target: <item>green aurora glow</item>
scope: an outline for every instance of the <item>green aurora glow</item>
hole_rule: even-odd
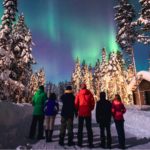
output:
[[[63,80],[69,80],[72,72],[74,68],[74,63],[77,57],[79,57],[81,63],[84,59],[88,64],[95,65],[97,59],[101,59],[101,50],[104,46],[108,52],[120,50],[115,40],[116,34],[113,9],[114,1],[106,0],[44,0],[44,4],[42,0],[18,0],[18,7],[19,13],[24,13],[25,19],[27,25],[30,29],[32,33],[33,37],[33,42],[36,44],[33,48],[33,54],[38,64],[34,66],[34,70],[38,70],[39,68],[44,67],[45,68],[46,76],[47,81],[51,80],[51,81],[56,83]],[[135,55],[135,59],[138,58],[137,66],[141,69],[148,68],[148,62],[147,64],[148,54],[148,45],[144,50],[143,45],[137,45]],[[3,12],[2,5],[0,5],[0,15],[2,16]]]

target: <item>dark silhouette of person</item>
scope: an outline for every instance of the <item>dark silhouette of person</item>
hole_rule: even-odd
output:
[[[77,134],[78,140],[78,146],[82,147],[83,134],[82,131],[83,133],[83,129],[84,119],[86,122],[86,126],[87,130],[88,138],[89,147],[91,148],[95,147],[93,145],[93,134],[91,122],[91,111],[94,109],[95,103],[93,95],[86,87],[86,84],[81,84],[81,88],[79,92],[78,92],[76,96],[75,103],[76,108],[78,111],[78,136]]]
[[[106,93],[104,92],[100,92],[100,98],[96,105],[96,120],[98,124],[99,122],[100,132],[101,141],[100,146],[103,148],[111,148],[111,129],[110,131],[111,123],[111,107],[112,109],[111,102],[108,100],[106,100]],[[107,139],[106,141],[105,131],[106,131]],[[107,144],[106,142],[107,140]]]
[[[65,91],[63,95],[61,96],[61,100],[63,104],[61,112],[61,124],[59,138],[59,145],[63,146],[64,144],[64,139],[66,132],[66,127],[68,131],[68,146],[71,146],[75,144],[73,141],[74,134],[73,131],[73,122],[74,116],[76,113],[75,104],[74,106],[75,96],[73,94],[72,88],[71,86],[67,86]]]
[[[44,104],[47,98],[47,96],[45,92],[44,91],[44,86],[40,86],[39,88],[34,95],[32,99],[32,104],[34,108],[33,109],[33,116],[31,125],[30,129],[29,138],[32,139],[33,139],[36,133],[36,128],[38,122],[38,132],[37,139],[43,139],[43,135],[44,127],[43,129],[44,115]]]
[[[124,105],[121,101],[121,98],[119,94],[116,94],[114,100],[112,102],[112,112],[115,123],[116,128],[118,136],[119,146],[119,148],[124,149],[125,149],[125,138],[124,123],[124,119],[123,115],[126,111],[126,109]]]

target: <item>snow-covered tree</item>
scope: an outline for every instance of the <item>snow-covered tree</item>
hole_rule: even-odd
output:
[[[37,74],[38,78],[38,86],[45,85],[45,80],[46,82],[45,77],[45,72],[43,68],[42,69],[41,68]]]
[[[75,70],[72,74],[72,82],[75,94],[80,90],[80,85],[81,83],[85,83],[87,87],[88,90],[89,88],[94,95],[94,90],[93,86],[94,88],[93,81],[93,76],[91,64],[89,67],[86,63],[84,59],[81,66],[80,63],[80,62],[78,58],[77,59],[75,65]]]
[[[32,97],[38,89],[39,87],[39,86],[43,85],[44,87],[45,83],[45,73],[43,68],[38,71],[39,72],[32,73],[28,86],[27,85],[28,89],[26,90],[27,92],[27,102],[31,102],[32,98]]]
[[[104,47],[102,50],[102,61],[100,67],[100,91],[99,92],[105,91],[106,93],[107,91],[108,85],[107,85],[108,67],[107,57],[106,50]]]
[[[107,79],[108,83],[108,97],[111,99],[113,99],[115,94],[117,93],[120,94],[121,97],[124,103],[129,104],[131,104],[133,101],[134,100],[129,98],[132,93],[128,91],[128,84],[126,80],[126,70],[124,62],[124,60],[121,53],[119,51],[116,53],[112,52],[110,55],[109,61],[108,64],[108,81]]]
[[[102,48],[101,53],[101,57],[102,55],[101,60],[102,60],[100,63],[99,58],[97,61],[95,66],[93,78],[94,78],[93,81],[94,79],[94,83],[95,99],[98,100],[99,98],[99,96],[100,92],[104,91],[107,92],[106,80],[107,74],[107,58],[106,49],[104,48]]]
[[[121,52],[111,52],[108,58],[105,48],[103,48],[101,52],[102,59],[101,57],[101,59],[102,61],[97,60],[94,70],[94,74],[91,66],[88,67],[84,60],[81,66],[78,59],[76,62],[76,65],[75,70],[76,70],[72,75],[73,86],[75,87],[76,82],[74,81],[79,81],[78,83],[84,82],[87,86],[88,90],[89,88],[94,95],[95,99],[95,100],[99,100],[99,93],[103,91],[107,93],[107,96],[109,100],[112,100],[117,93],[120,94],[122,99],[125,104],[133,104],[133,99],[132,92],[129,87],[129,84],[131,80],[132,77],[133,79],[133,72],[131,72],[132,68],[127,68]],[[80,70],[80,74],[77,74],[80,76],[76,76],[76,74],[77,70]],[[76,68],[80,68],[81,69],[78,69]]]
[[[72,81],[74,92],[77,93],[78,92],[80,88],[81,78],[81,68],[79,58],[77,58],[75,64],[75,69],[73,73],[72,74]]]
[[[94,84],[93,82],[94,86],[93,84],[94,92],[94,93],[96,97],[95,96],[96,100],[97,100],[99,96],[100,90],[100,61],[98,58],[94,68],[93,79]]]
[[[138,34],[135,30],[135,29],[132,24],[132,22],[135,17],[135,12],[132,5],[129,2],[129,0],[118,0],[119,5],[118,5],[114,7],[116,11],[115,18],[116,24],[117,22],[117,27],[118,29],[116,38],[118,43],[122,49],[123,49],[125,53],[126,61],[127,65],[133,65],[135,68],[133,60],[133,50],[132,46],[133,44],[136,40]]]
[[[35,63],[35,62],[32,55],[32,36],[28,28],[25,24],[24,20],[24,16],[22,15],[21,15],[18,20],[16,24],[14,26],[13,24],[12,32],[12,36],[13,42],[12,47],[12,51],[15,59],[12,61],[11,66],[11,70],[12,72],[11,77],[15,80],[23,84],[26,88],[24,89],[23,93],[30,93],[26,90],[28,90],[29,83],[32,73],[32,67],[31,65]],[[23,99],[23,101],[27,98],[26,94],[24,94],[20,93],[20,96],[17,96],[19,100]],[[16,99],[16,96],[13,94],[11,97],[14,99]]]
[[[27,81],[28,81],[30,77],[32,72],[31,65],[35,63],[35,62],[32,55],[32,36],[28,28],[25,24],[24,20],[24,16],[22,14],[19,18],[18,22],[13,26],[12,34],[13,38],[13,51],[15,58],[15,59],[12,65],[16,66],[14,70],[14,67],[12,67],[12,69],[16,74],[18,81],[21,76],[26,76],[26,81],[25,80],[24,84],[28,83]]]
[[[88,86],[89,84],[88,88],[92,93],[93,95],[94,93],[94,89],[93,76],[93,71],[91,70],[93,70],[91,65],[89,65],[88,70],[88,76],[89,80],[87,81],[89,81]]]
[[[132,44],[135,40],[135,32],[132,27],[131,24],[131,23],[133,20],[135,16],[135,13],[132,5],[128,3],[128,0],[119,0],[119,5],[118,5],[114,7],[116,11],[115,17],[115,21],[117,22],[118,31],[117,35],[116,39],[117,37],[117,42],[119,43],[120,47],[124,49],[128,52],[128,47],[129,49],[132,45]]]
[[[88,67],[85,60],[83,60],[81,66],[81,79],[80,83],[85,83],[86,81],[88,71]]]
[[[5,100],[9,98],[12,92],[13,93],[17,88],[18,86],[19,90],[21,90],[25,87],[20,83],[12,79],[10,75],[14,73],[11,70],[11,66],[13,59],[14,61],[14,56],[12,51],[12,47],[13,41],[11,31],[12,33],[12,27],[14,20],[15,22],[15,17],[17,10],[17,0],[4,0],[3,3],[4,9],[4,13],[1,19],[2,20],[2,24],[0,28],[0,98],[1,100]]]
[[[141,9],[140,16],[137,20],[136,22],[137,26],[140,26],[140,33],[137,38],[139,43],[140,42],[141,42],[145,44],[149,44],[150,42],[150,1],[148,0],[139,0],[139,1],[141,5]]]

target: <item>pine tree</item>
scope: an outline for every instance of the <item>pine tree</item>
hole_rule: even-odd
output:
[[[94,85],[93,86],[94,90],[95,98],[97,101],[99,99],[100,87],[100,79],[101,81],[100,76],[100,64],[101,66],[100,61],[98,58],[95,66],[94,69],[93,79]]]
[[[32,55],[32,36],[28,28],[25,24],[24,20],[24,16],[22,14],[19,18],[18,22],[13,26],[12,35],[13,33],[13,51],[15,58],[14,62],[13,62],[12,66],[16,66],[14,70],[14,67],[12,67],[12,69],[15,73],[17,77],[17,80],[21,80],[26,87],[32,72],[32,68],[31,65],[35,63],[35,62]],[[23,80],[19,79],[21,78],[26,78]]]
[[[77,93],[78,92],[80,88],[81,78],[81,68],[79,59],[78,57],[75,63],[75,69],[73,73],[72,74],[72,81],[74,92]]]
[[[85,83],[86,81],[86,80],[87,76],[86,78],[87,70],[88,66],[87,65],[85,61],[86,60],[83,60],[81,66],[81,83]]]
[[[45,77],[45,73],[43,68],[38,71],[39,72],[32,73],[29,84],[28,85],[27,96],[27,100],[25,101],[30,102],[32,101],[32,98],[36,91],[38,90],[39,86],[43,85],[44,87],[45,83],[45,79],[46,81]]]
[[[125,64],[121,53],[119,51],[116,53],[112,52],[110,55],[109,61],[108,64],[108,76],[109,78],[107,79],[108,83],[108,97],[111,99],[113,99],[115,94],[117,93],[120,94],[121,97],[124,103],[128,104],[132,104],[133,101],[134,100],[129,98],[132,93],[133,92],[128,91],[128,84],[126,80],[126,75],[125,77],[126,71]]]
[[[127,65],[133,65],[134,68],[133,56],[133,50],[132,46],[134,42],[135,42],[138,35],[138,34],[135,30],[135,29],[132,24],[132,22],[135,17],[135,12],[132,5],[128,3],[128,0],[118,0],[120,4],[114,7],[116,11],[115,18],[116,23],[117,21],[117,26],[118,30],[116,38],[118,43],[120,46],[125,52],[126,57],[127,61],[126,60]]]
[[[137,38],[139,43],[140,42],[141,42],[145,44],[149,44],[150,42],[150,4],[149,0],[139,0],[140,3],[142,8],[141,9],[140,16],[137,21],[137,26],[140,26],[140,33],[142,34],[139,34]]]
[[[126,49],[127,52],[129,47],[130,48],[132,44],[135,40],[134,37],[135,39],[135,34],[133,29],[132,28],[131,23],[135,16],[134,10],[132,5],[128,3],[128,0],[119,0],[119,5],[118,5],[114,7],[116,11],[115,17],[115,21],[117,22],[118,31],[117,36],[117,41],[119,44],[121,48]]]
[[[105,91],[103,92],[107,92],[107,86],[108,88],[107,81],[108,76],[107,78],[108,74],[108,66],[107,59],[106,50],[104,47],[102,50],[102,61],[100,67],[100,92]]]
[[[88,70],[89,84],[88,82],[89,86],[88,88],[92,93],[94,96],[94,89],[93,76],[92,67],[93,66],[89,65]]]
[[[82,75],[82,83],[85,83],[87,87],[88,90],[90,88],[90,84],[89,71],[88,65],[85,63],[84,64],[83,62],[81,71]]]
[[[20,15],[17,23],[14,25],[13,26],[12,30],[13,46],[12,48],[14,56],[15,59],[13,61],[11,65],[11,69],[13,73],[12,75],[11,75],[13,79],[21,83],[26,87],[28,87],[29,85],[30,78],[32,74],[32,64],[36,63],[35,62],[32,55],[32,36],[28,28],[25,24],[24,20],[24,16],[22,15]],[[30,93],[26,90],[28,90],[28,88],[24,88],[26,89],[23,91],[25,94],[21,94],[19,98],[20,99],[24,99],[24,101],[25,101],[26,93]],[[15,99],[15,98],[16,97],[12,98]]]
[[[17,88],[15,87],[19,87],[20,91],[23,87],[23,85],[22,84],[17,82],[12,79],[11,80],[10,74],[12,74],[11,68],[11,64],[14,59],[14,56],[12,52],[12,42],[13,44],[12,36],[11,31],[12,33],[12,27],[14,20],[15,22],[15,17],[17,10],[17,0],[4,0],[3,4],[4,8],[4,13],[1,19],[2,20],[2,24],[0,28],[0,99],[3,100],[8,99],[13,91]]]
[[[28,88],[27,101],[30,102],[32,101],[32,98],[38,88],[38,76],[37,72],[36,72],[32,74],[30,80]]]
[[[45,77],[45,73],[43,67],[42,70],[41,68],[37,74],[38,78],[38,86],[44,85],[43,86],[45,85],[45,80],[46,82]]]

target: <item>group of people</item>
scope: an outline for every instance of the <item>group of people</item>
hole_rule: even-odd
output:
[[[92,93],[87,89],[86,84],[82,83],[80,87],[82,88],[78,92],[75,97],[71,86],[67,86],[66,89],[60,99],[62,103],[61,114],[61,124],[59,136],[59,145],[64,146],[64,139],[66,132],[66,128],[68,131],[68,146],[71,146],[75,144],[73,140],[74,136],[73,127],[73,121],[75,116],[78,117],[78,122],[77,145],[82,148],[83,140],[83,130],[84,120],[86,125],[87,133],[89,148],[94,148],[93,142],[92,119],[91,113],[95,106],[95,101]],[[100,92],[100,97],[96,104],[96,120],[99,125],[100,129],[100,140],[101,138],[100,146],[103,148],[111,148],[112,141],[111,132],[111,117],[113,116],[117,131],[118,134],[119,146],[123,150],[125,147],[125,143],[124,120],[123,115],[126,111],[126,109],[121,101],[121,98],[117,93],[112,103],[106,99],[106,92]],[[44,86],[40,86],[38,90],[33,97],[32,101],[33,107],[34,105],[33,116],[29,136],[29,138],[33,139],[35,135],[36,131],[36,126],[38,122],[38,132],[37,139],[43,139],[43,133],[45,127],[45,136],[46,142],[51,142],[55,123],[55,118],[59,110],[59,106],[57,101],[57,97],[55,93],[48,95],[44,92]],[[105,129],[106,131],[106,137],[105,134]]]

